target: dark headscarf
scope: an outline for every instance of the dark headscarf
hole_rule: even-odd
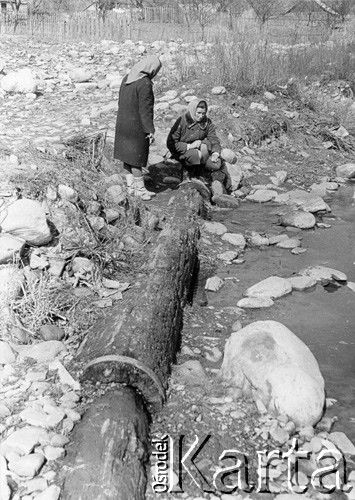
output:
[[[133,67],[129,73],[126,81],[126,85],[134,82],[144,77],[144,76],[148,76],[150,79],[154,78],[162,67],[162,63],[158,57],[153,55],[151,55],[144,58],[137,63]]]

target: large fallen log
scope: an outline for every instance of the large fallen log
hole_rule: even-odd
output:
[[[195,189],[187,188],[175,196],[170,206],[171,214],[153,249],[147,268],[148,274],[134,290],[128,302],[122,310],[122,305],[112,308],[111,313],[93,327],[78,350],[77,360],[84,365],[82,380],[104,384],[117,383],[125,385],[125,389],[119,392],[110,393],[105,396],[110,402],[110,408],[106,407],[106,399],[96,401],[90,412],[79,425],[74,437],[67,475],[65,479],[63,500],[85,499],[108,500],[112,498],[116,500],[144,499],[146,486],[145,451],[148,446],[148,433],[144,430],[146,425],[142,413],[142,407],[148,414],[158,410],[164,400],[171,366],[175,361],[180,342],[184,306],[191,290],[191,283],[197,263],[197,244],[199,236],[198,216],[203,208],[202,198]],[[101,490],[95,479],[95,496],[79,496],[79,492],[84,490],[83,481],[90,483],[92,473],[97,478],[103,477]],[[91,441],[94,434],[98,454],[93,454],[86,440]],[[140,445],[127,447],[127,437]],[[127,479],[126,464],[133,463]],[[133,402],[131,390],[135,390],[135,408]],[[110,432],[104,432],[106,426],[110,427]],[[116,474],[110,474],[113,466]],[[73,488],[78,496],[71,494]],[[140,427],[141,431],[137,433],[138,422]],[[106,411],[101,412],[102,403]]]
[[[182,322],[183,308],[190,290],[191,281],[197,262],[197,245],[199,230],[196,215],[200,212],[201,198],[195,190],[188,190],[177,195],[173,203],[171,220],[162,231],[147,266],[147,276],[141,281],[123,312],[121,304],[92,329],[79,349],[78,356],[81,362],[85,362],[83,379],[104,383],[118,382],[134,387],[142,394],[148,406],[159,406],[164,399],[170,368],[175,359],[176,353],[179,347]]]
[[[68,451],[68,459],[71,464],[66,470],[65,487],[61,497],[67,500],[139,500],[145,497],[146,483],[146,477],[145,466],[148,460],[148,448],[149,428],[147,415],[143,406],[141,399],[132,388],[122,387],[107,394],[92,404],[90,408],[84,416],[81,424],[76,427],[72,437],[72,443]]]

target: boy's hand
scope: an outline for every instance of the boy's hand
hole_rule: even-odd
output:
[[[155,138],[154,140],[154,135],[151,133],[150,133],[146,135],[146,137],[149,141],[149,145],[150,145],[154,142]]]
[[[215,163],[217,162],[219,158],[219,153],[217,152],[213,152],[215,153],[212,153],[211,157],[211,161]]]
[[[201,145],[202,140],[195,140],[194,142],[189,145],[189,149],[199,149]]]

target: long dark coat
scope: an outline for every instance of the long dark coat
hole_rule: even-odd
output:
[[[149,152],[149,139],[146,138],[146,134],[154,133],[154,102],[153,85],[149,76],[145,76],[136,81],[126,85],[127,75],[123,80],[120,88],[119,97],[119,106],[116,124],[114,151],[114,158],[118,159],[129,165],[141,168],[146,166]]]

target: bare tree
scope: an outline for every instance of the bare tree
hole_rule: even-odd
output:
[[[44,6],[45,2],[44,0],[32,0],[32,2],[30,4],[30,13],[33,14],[38,14],[42,12],[43,12],[45,5]]]
[[[247,6],[247,0],[219,0],[217,5],[218,11],[227,15],[229,27],[231,29],[233,29],[233,21],[237,18],[243,13]]]
[[[195,23],[199,25],[201,29],[201,37],[204,41],[206,27],[212,22],[215,17],[217,11],[217,7],[216,2],[205,0],[183,0],[179,3],[184,13],[185,19],[188,26],[190,26]]]
[[[332,0],[331,4],[330,2],[330,7],[339,15],[342,21],[343,22],[344,22],[346,18],[352,11],[354,4],[353,0]]]
[[[269,20],[274,17],[278,15],[283,4],[283,0],[247,0],[247,2],[254,11],[262,26]]]
[[[20,9],[23,2],[22,0],[12,0],[10,4],[14,15],[14,32],[15,32],[19,22],[20,16]]]
[[[98,11],[101,18],[105,21],[108,12],[112,10],[116,5],[116,0],[97,0],[96,3],[96,7]]]

